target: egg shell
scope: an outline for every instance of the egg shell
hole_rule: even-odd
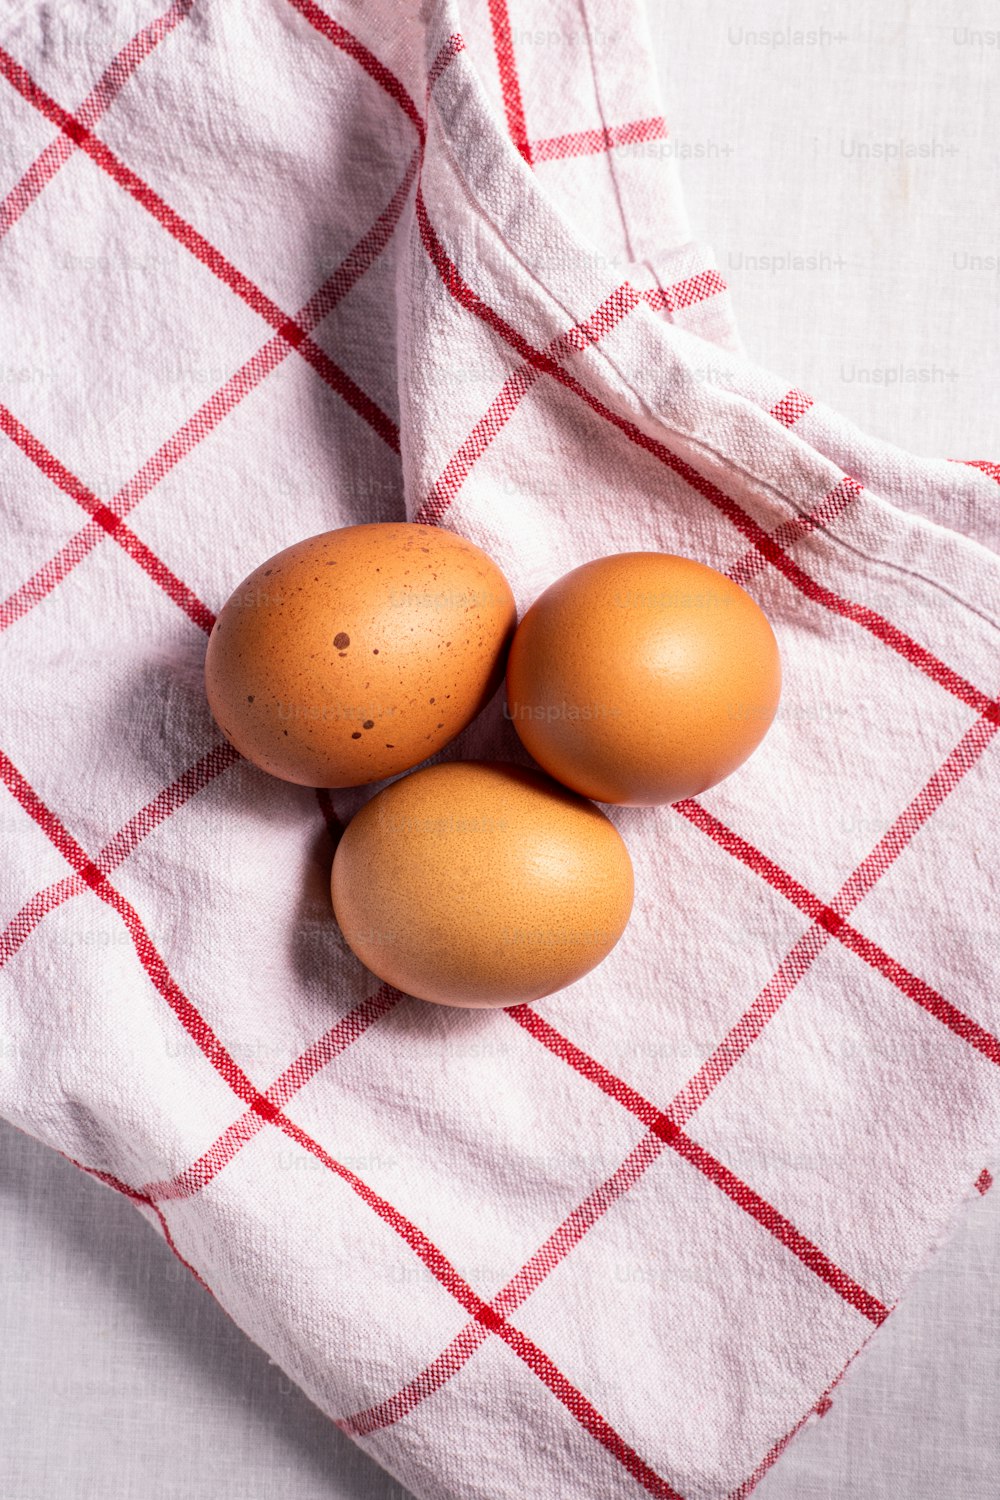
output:
[[[588,562],[559,579],[534,602],[519,626],[509,656],[507,676],[508,713],[524,746],[546,771],[582,795],[613,804],[646,805],[671,802],[703,792],[736,769],[758,745],[774,718],[782,688],[778,644],[765,614],[745,590],[719,572],[694,560],[660,553],[623,553]]]
[[[609,953],[625,929],[633,902],[633,874],[629,854],[618,832],[600,810],[538,772],[503,763],[452,762],[422,769],[384,788],[355,815],[339,843],[333,863],[331,890],[335,914],[348,945],[376,976],[413,996],[449,1006],[498,1007],[536,1000],[581,978]]]
[[[440,750],[472,720],[498,688],[517,615],[513,595],[502,573],[484,552],[467,539],[440,528],[402,523],[351,526],[303,540],[267,560],[239,585],[221,611],[210,636],[205,666],[206,691],[212,711],[223,733],[244,756],[274,776],[303,785],[332,788],[371,783],[408,769]]]

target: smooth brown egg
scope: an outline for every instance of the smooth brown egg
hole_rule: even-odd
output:
[[[755,749],[773,720],[781,691],[781,670],[777,642],[767,618],[749,594],[718,571],[687,558],[657,553],[624,553],[589,562],[562,577],[540,596],[523,618],[511,647],[507,675],[508,713],[525,748],[553,776],[584,796],[611,803],[638,805],[668,803],[703,792],[736,769]]]
[[[388,523],[350,526],[301,541],[270,558],[239,585],[221,611],[210,636],[204,671],[208,701],[221,730],[241,754],[270,774],[298,784],[329,788],[365,784],[405,771],[441,749],[473,719],[498,688],[517,614],[505,576],[479,547],[450,531],[422,525]]]
[[[355,815],[336,849],[331,884],[334,911],[348,945],[375,975],[409,994],[435,1003],[469,1007],[499,1007],[535,1000],[580,979],[611,951],[625,928],[633,901],[633,872],[628,852],[618,832],[600,810],[537,772],[502,763],[451,762],[422,769],[382,790]]]

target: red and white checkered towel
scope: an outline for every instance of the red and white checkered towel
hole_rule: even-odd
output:
[[[711,258],[689,239],[637,0],[28,0],[0,22],[0,365],[3,970],[0,1112],[131,1198],[229,1312],[344,1428],[425,1500],[744,1496],[890,1310],[1000,1138],[1000,1001],[995,982],[998,887],[998,469],[914,458],[867,437],[743,357]],[[777,722],[751,762],[704,797],[659,810],[612,810],[635,860],[638,899],[626,937],[600,969],[542,1004],[495,1013],[442,1011],[378,986],[345,948],[329,910],[330,835],[368,793],[316,794],[266,778],[223,743],[206,710],[201,674],[207,629],[234,584],[274,550],[325,528],[405,515],[469,534],[506,570],[523,609],[550,580],[589,557],[632,548],[676,550],[725,570],[761,601],[780,637],[787,686]],[[499,701],[448,754],[516,754]]]

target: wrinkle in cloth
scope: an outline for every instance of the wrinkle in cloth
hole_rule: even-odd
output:
[[[701,1500],[744,1497],[885,1319],[995,1152],[1000,1101],[996,929],[998,468],[918,458],[873,439],[747,357],[711,250],[691,237],[639,0],[428,0],[424,5],[298,0],[42,0],[8,15],[0,34],[0,274],[4,377],[0,419],[3,909],[0,1113],[128,1197],[223,1307],[357,1441],[422,1500],[654,1496]],[[780,641],[786,686],[778,719],[755,757],[716,789],[667,809],[610,809],[636,865],[637,903],[626,937],[600,968],[544,1003],[497,1013],[441,1012],[377,984],[345,948],[328,909],[331,840],[372,789],[318,794],[268,779],[228,748],[208,715],[201,678],[207,630],[235,583],[281,546],[337,525],[404,518],[453,528],[485,547],[508,575],[522,612],[549,582],[586,559],[626,549],[682,552],[730,574],[766,609]],[[499,697],[446,756],[523,758]]]

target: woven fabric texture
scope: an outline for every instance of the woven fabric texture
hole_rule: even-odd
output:
[[[995,926],[1000,863],[997,793],[998,465],[917,458],[874,440],[745,356],[711,251],[691,240],[664,120],[638,0],[426,0],[426,4],[299,0],[40,0],[0,23],[0,301],[6,374],[0,421],[3,918],[0,1113],[131,1199],[229,1313],[344,1428],[422,1500],[652,1496],[740,1500],[880,1325],[997,1150],[1000,1092]],[[636,912],[616,952],[589,977],[536,1006],[472,1015],[425,1006],[376,983],[344,947],[328,907],[330,842],[370,791],[315,793],[271,780],[237,757],[210,720],[201,683],[206,634],[234,583],[282,545],[345,523],[406,518],[463,532],[497,558],[524,609],[551,580],[589,557],[639,548],[684,553],[719,568],[754,594],[776,626],[786,673],[782,710],[759,753],[717,789],[666,809],[612,809],[637,869]],[[500,697],[446,755],[521,757]]]

